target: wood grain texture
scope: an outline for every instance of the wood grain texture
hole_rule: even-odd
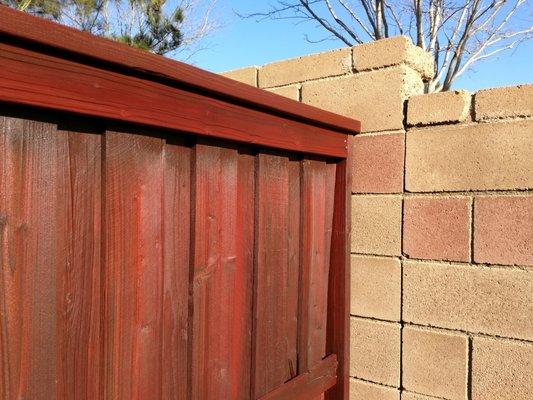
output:
[[[252,398],[258,398],[295,376],[298,362],[297,351],[298,298],[300,215],[300,161],[292,161],[286,156],[267,154],[259,154],[257,170],[257,197],[256,256],[254,298],[254,349],[252,373],[254,377],[254,394]]]
[[[359,123],[175,62],[0,7],[0,115],[0,138],[0,399],[136,400],[287,399],[323,399],[344,400],[348,398],[349,216],[349,134],[360,130]],[[66,129],[71,121],[99,126],[104,135]],[[338,379],[334,377],[334,354],[339,355]],[[12,116],[35,114],[35,122]]]
[[[192,148],[182,141],[137,133],[108,131],[103,135],[59,130],[52,124],[5,117],[0,118],[0,219],[2,275],[0,281],[0,395],[9,400],[26,396],[33,399],[259,399],[286,382],[299,382],[293,377],[314,371],[326,356],[341,351],[338,384],[326,387],[328,399],[344,399],[347,394],[348,300],[347,218],[349,195],[346,160],[336,164],[316,159],[301,160],[277,153],[259,153],[258,157],[243,148],[204,140]],[[314,396],[320,385],[313,378],[296,391]]]
[[[351,276],[350,272],[351,218],[351,175],[350,168],[352,161],[353,138],[349,138],[349,145],[348,158],[339,162],[336,167],[335,184],[335,196],[332,234],[328,300],[328,309],[327,352],[337,354],[338,360],[337,384],[326,393],[326,400],[341,400],[349,398],[349,370],[350,348],[350,288]]]
[[[289,398],[322,399],[345,400],[348,395],[349,279],[349,160],[330,160],[264,150],[257,153],[239,145],[207,139],[192,140],[130,126],[101,134],[66,127],[95,122],[61,114],[35,116],[61,125],[0,116],[0,399],[138,399],[230,399]],[[338,377],[313,375],[333,353],[338,355]],[[11,107],[0,112],[18,115]]]
[[[317,160],[303,160],[302,188],[303,212],[302,230],[303,234],[301,250],[302,263],[300,297],[299,350],[299,372],[303,373],[311,369],[326,356],[328,297],[328,287],[333,211],[335,172],[335,165]]]
[[[189,327],[189,298],[190,250],[191,194],[191,174],[192,152],[190,147],[185,146],[182,141],[172,140],[165,143],[163,220],[164,252],[163,301],[162,374],[162,400],[187,400],[189,371],[187,363],[189,339],[188,335]]]
[[[163,266],[162,209],[163,187],[163,141],[159,138],[107,131],[105,135],[105,200],[105,316],[105,333],[106,399],[159,399],[162,395],[162,330]]]
[[[2,229],[1,254],[2,275],[0,280],[1,338],[0,344],[2,388],[0,392],[5,399],[29,398],[34,399],[74,399],[98,397],[100,366],[100,280],[100,171],[99,152],[100,140],[98,136],[57,131],[52,124],[5,117],[2,131],[0,220]]]
[[[118,73],[104,70],[59,58],[0,43],[0,100],[8,102],[41,107],[93,116],[149,125],[156,127],[177,130],[201,135],[298,152],[324,155],[342,158],[346,156],[346,145],[347,135],[241,106],[232,104],[203,95]]]
[[[59,152],[68,156],[67,173],[64,178],[61,189],[66,198],[67,222],[66,230],[68,247],[68,259],[58,278],[58,297],[57,308],[60,315],[57,334],[59,348],[57,386],[59,399],[88,399],[100,397],[102,386],[100,374],[101,360],[102,305],[101,292],[101,223],[102,219],[101,204],[101,136],[96,134],[59,131],[60,135],[68,134],[68,147],[60,147]]]
[[[300,375],[275,389],[258,400],[308,400],[312,398],[316,398],[336,384],[337,379],[336,375],[337,367],[337,355],[331,355],[326,358],[318,362],[311,370]]]
[[[212,93],[231,101],[238,101],[254,108],[266,109],[271,112],[300,120],[322,125],[331,129],[355,133],[360,131],[360,123],[354,120],[290,100],[191,66],[129,47],[107,39],[97,37],[7,8],[0,5],[0,33],[19,39],[35,43],[40,50],[45,46],[90,58],[103,64],[112,64],[127,68],[142,74],[146,77],[166,78],[177,84]]]
[[[230,147],[198,144],[195,149],[195,229],[194,262],[191,370],[192,376],[191,399],[200,400],[231,399],[248,399],[250,394],[251,337],[252,321],[252,295],[254,216],[254,157]]]
[[[56,328],[57,316],[55,304],[58,272],[66,263],[66,252],[59,249],[57,243],[67,238],[58,236],[61,227],[66,227],[66,214],[63,208],[59,213],[53,201],[65,201],[58,198],[57,185],[58,166],[57,147],[59,141],[66,142],[66,137],[55,136],[53,125],[9,118],[5,120],[4,137],[4,150],[2,160],[4,171],[2,182],[2,217],[4,221],[2,249],[3,316],[2,321],[3,342],[8,346],[2,353],[2,374],[8,398],[55,399],[57,394],[55,385],[57,352]],[[47,203],[42,202],[43,197],[48,199]]]

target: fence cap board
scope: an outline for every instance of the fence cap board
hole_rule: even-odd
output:
[[[284,117],[323,127],[346,134],[360,133],[361,125],[359,121],[342,116],[277,95],[189,65],[128,46],[105,38],[99,37],[6,7],[0,5],[0,34],[40,46],[41,52],[46,48],[66,52],[133,71],[148,78],[167,79],[184,88],[188,88],[221,98],[225,101],[249,106]]]

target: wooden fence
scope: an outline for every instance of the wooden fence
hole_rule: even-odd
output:
[[[201,400],[250,399],[348,399],[349,247],[349,139],[359,128],[359,123],[188,66],[0,7],[0,398],[12,400],[189,399]]]

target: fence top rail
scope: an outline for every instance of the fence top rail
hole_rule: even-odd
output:
[[[39,51],[55,50],[92,60],[140,74],[146,78],[166,79],[183,88],[217,97],[222,100],[267,112],[282,117],[321,127],[346,134],[354,134],[360,132],[361,126],[359,121],[303,104],[198,68],[190,65],[146,52],[105,38],[99,37],[6,7],[0,5],[0,35],[39,46]]]

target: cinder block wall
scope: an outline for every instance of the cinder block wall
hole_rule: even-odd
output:
[[[297,100],[362,120],[364,132],[354,139],[352,220],[351,399],[372,400],[428,400],[432,399],[467,400],[531,400],[533,395],[533,86],[489,89],[473,94],[462,91],[423,95],[423,81],[432,75],[432,59],[403,36],[358,46],[229,72],[227,76]]]

